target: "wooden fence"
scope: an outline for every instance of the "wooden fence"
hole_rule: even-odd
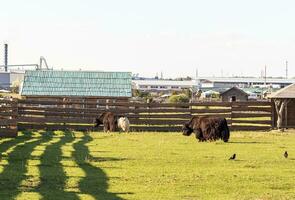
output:
[[[9,101],[11,100],[0,100],[0,137],[13,137],[17,136],[17,120],[16,118],[18,114],[17,109],[17,103],[15,100]]]
[[[181,131],[182,124],[187,121],[193,116],[218,116],[227,118],[231,130],[269,130],[272,125],[272,107],[270,102],[211,102],[189,103],[168,104],[158,103],[131,103],[121,102],[105,103],[66,102],[31,100],[19,100],[17,104],[18,118],[18,130],[31,129],[65,130],[69,129],[74,130],[93,130],[93,119],[101,113],[107,110],[120,115],[124,115],[128,117],[131,123],[131,131]],[[101,128],[94,130],[101,130]]]

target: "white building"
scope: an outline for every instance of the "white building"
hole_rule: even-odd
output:
[[[0,89],[9,89],[15,81],[16,82],[19,84],[23,81],[24,77],[24,71],[19,70],[17,71],[11,71],[6,72],[4,71],[0,71]]]
[[[132,80],[133,85],[133,89],[137,89],[141,91],[156,92],[161,92],[168,93],[174,91],[180,91],[184,89],[196,89],[198,86],[198,81],[194,80],[188,81],[183,81],[163,80]]]
[[[201,88],[205,89],[206,88],[210,89],[211,88],[230,88],[235,86],[240,88],[257,87],[267,87],[272,86],[272,88],[282,88],[295,82],[295,79],[277,78],[269,78],[245,77],[200,77],[199,79],[201,84]]]

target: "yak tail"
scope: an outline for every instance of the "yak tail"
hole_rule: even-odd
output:
[[[222,133],[221,133],[223,141],[225,142],[229,142],[228,141],[230,137],[230,132],[228,127],[227,120],[224,118],[222,125]]]

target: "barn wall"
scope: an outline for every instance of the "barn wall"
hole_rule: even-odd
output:
[[[236,96],[236,101],[246,101],[248,100],[248,96],[243,93],[239,92],[241,91],[234,90],[230,90],[232,91],[229,91],[223,94],[222,97],[222,101],[227,102],[229,101],[230,97],[235,96]]]
[[[295,114],[295,100],[291,100],[288,104],[286,111],[288,112],[286,112],[287,114],[287,126],[290,126],[295,127],[295,116],[294,118]],[[286,125],[286,118],[283,122],[284,125]]]

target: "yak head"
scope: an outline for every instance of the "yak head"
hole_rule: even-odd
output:
[[[106,113],[102,113],[99,117],[95,118],[93,122],[94,123],[94,127],[98,127],[99,125],[103,124],[104,116],[105,118]]]
[[[182,128],[183,135],[188,136],[190,136],[193,132],[193,130],[191,126],[190,127],[190,122],[186,122],[186,124],[185,122]]]

